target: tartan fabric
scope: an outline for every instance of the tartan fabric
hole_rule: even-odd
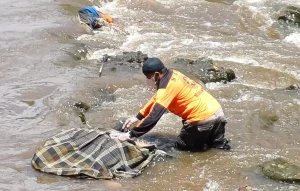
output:
[[[140,174],[145,167],[150,163],[153,158],[157,155],[155,151],[151,151],[148,149],[139,147],[133,142],[126,141],[122,142],[117,139],[111,138],[110,135],[114,130],[106,132],[97,130],[83,129],[78,129],[74,128],[62,132],[50,138],[41,146],[37,150],[32,159],[32,165],[34,168],[43,172],[59,175],[67,176],[90,177],[98,179],[111,179],[115,177],[134,177]]]

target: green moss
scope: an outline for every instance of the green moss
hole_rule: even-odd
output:
[[[84,113],[82,111],[81,113],[80,111],[79,116],[83,124],[86,124],[86,118]]]
[[[29,106],[33,106],[35,103],[35,101],[26,101],[22,100],[22,102],[27,104]]]
[[[261,123],[261,128],[268,129],[272,127],[273,127],[273,126],[279,119],[279,117],[275,114],[270,111],[260,111],[259,115],[259,119]]]

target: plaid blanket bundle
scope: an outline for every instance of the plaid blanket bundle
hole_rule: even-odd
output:
[[[155,156],[161,154],[161,151],[155,149],[155,147],[147,148],[139,147],[133,142],[126,141],[122,142],[110,135],[118,132],[113,130],[105,132],[99,130],[79,129],[74,128],[62,132],[50,138],[41,146],[37,150],[32,159],[32,166],[36,169],[48,173],[66,176],[76,176],[80,178],[85,178],[87,177],[99,179],[111,179],[115,177],[134,177],[140,174],[145,167],[152,161]]]

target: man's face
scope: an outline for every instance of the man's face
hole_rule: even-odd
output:
[[[146,74],[147,81],[146,79],[147,86],[148,85],[152,88],[157,88],[157,84],[156,84],[158,80],[159,76],[159,73],[158,72],[154,72],[156,73]]]

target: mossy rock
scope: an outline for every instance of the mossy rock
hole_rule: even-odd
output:
[[[300,167],[296,165],[292,164],[281,158],[277,158],[266,162],[261,165],[262,172],[263,174],[271,179],[279,181],[292,182],[300,182]]]
[[[281,12],[279,17],[278,18],[279,21],[283,21],[288,24],[293,24],[299,26],[300,26],[300,8],[293,6],[289,6],[284,8],[279,12]]]
[[[82,112],[79,113],[79,117],[84,125],[85,123],[86,125],[86,117],[84,113]]]
[[[21,102],[25,103],[29,106],[33,106],[35,103],[35,101],[29,101],[21,100]]]
[[[269,129],[269,128],[273,127],[274,123],[278,121],[279,119],[279,117],[275,114],[270,111],[260,111],[259,115],[259,119],[261,123],[261,127],[265,129]]]

